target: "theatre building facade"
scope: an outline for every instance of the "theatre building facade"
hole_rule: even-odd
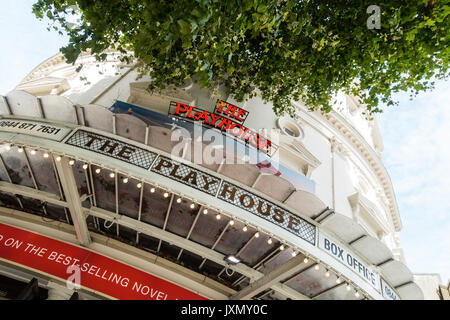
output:
[[[313,299],[378,300],[423,299],[423,294],[405,263],[398,236],[402,226],[391,181],[381,161],[383,146],[376,122],[367,120],[356,98],[343,94],[336,96],[336,109],[328,114],[308,111],[301,101],[293,102],[295,117],[274,115],[271,105],[258,96],[239,103],[224,87],[209,91],[188,80],[184,87],[170,87],[159,93],[149,93],[146,89],[152,79],[139,73],[135,63],[122,64],[116,52],[110,51],[106,61],[99,63],[89,54],[80,55],[75,65],[67,65],[59,54],[41,63],[12,91],[0,98],[0,299],[146,299],[150,300],[215,299],[309,300]]]

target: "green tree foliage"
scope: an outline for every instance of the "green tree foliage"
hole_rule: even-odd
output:
[[[205,87],[214,88],[222,84],[226,85],[238,100],[254,96],[257,88],[265,101],[273,101],[275,113],[294,112],[290,101],[300,99],[312,109],[332,110],[331,96],[340,90],[359,97],[369,113],[382,111],[378,108],[380,103],[395,104],[392,98],[393,92],[408,91],[413,95],[433,87],[433,80],[448,77],[449,45],[449,0],[379,0],[375,1],[351,0],[176,0],[39,0],[33,6],[33,11],[38,18],[46,16],[51,19],[53,28],[70,36],[69,44],[61,49],[68,62],[73,63],[82,51],[90,50],[100,60],[105,59],[104,49],[111,48],[122,52],[124,61],[130,59],[132,52],[153,79],[149,91],[159,90],[168,85],[181,85],[192,76]],[[380,9],[380,28],[369,29],[367,21],[372,14],[366,8],[375,3]],[[73,16],[79,16],[79,23],[70,22]]]

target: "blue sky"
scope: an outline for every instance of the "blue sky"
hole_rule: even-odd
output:
[[[411,102],[406,94],[396,96],[400,102],[399,106],[387,108],[385,112],[377,117],[385,146],[383,160],[393,183],[403,224],[400,236],[408,267],[415,273],[439,273],[444,284],[450,277],[450,167],[450,81],[439,81],[434,91],[421,94]],[[0,94],[5,94],[11,90],[38,64],[58,52],[60,47],[67,42],[67,38],[46,30],[47,23],[37,20],[31,12],[31,7],[35,0],[2,0],[0,14],[0,34],[2,41],[2,50],[0,50]]]
[[[47,31],[47,21],[39,21],[32,13],[32,4],[36,2],[35,0],[1,0],[0,7],[0,37],[2,40],[2,44],[0,52],[0,94],[5,94],[11,90],[35,67],[40,63],[58,52],[60,47],[67,43],[68,38],[60,35],[56,32],[51,32]]]
[[[383,162],[389,173],[394,187],[403,225],[403,229],[400,234],[401,243],[404,249],[406,261],[411,270],[416,273],[440,273],[442,281],[445,285],[450,278],[450,137],[450,81],[440,81],[432,92],[422,93],[411,102],[407,94],[398,94],[399,106],[388,108],[378,118],[384,145]]]

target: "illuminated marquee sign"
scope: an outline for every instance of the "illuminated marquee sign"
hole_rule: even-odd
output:
[[[305,220],[267,200],[230,183],[223,180],[218,196],[218,198],[233,204],[238,207],[267,220],[292,233],[315,246],[315,226]]]
[[[294,234],[304,240],[314,245],[316,228],[313,224],[263,198],[245,190],[233,184],[202,171],[169,158],[140,148],[116,139],[109,138],[83,130],[77,130],[65,143],[115,158],[151,171],[157,173],[175,181],[182,183],[232,204],[237,207],[252,213],[269,221]]]
[[[158,173],[167,177],[171,179],[188,185],[192,187],[212,195],[216,194],[221,180],[213,176],[207,174],[199,170],[162,156],[159,157],[153,166],[152,171]]]
[[[177,181],[188,185],[211,195],[223,200],[273,223],[292,233],[313,245],[315,244],[315,226],[305,220],[265,199],[223,180],[186,165],[163,156],[159,156],[152,167],[151,171],[155,172]]]
[[[243,124],[249,112],[221,100],[217,100],[217,103],[214,112],[210,112],[206,110],[191,106],[178,102],[170,102],[169,115],[175,117],[189,121],[200,121],[204,125],[221,131],[228,136],[234,139],[263,152],[271,157],[278,147],[272,143],[271,140],[267,139],[260,134],[244,126]]]
[[[375,272],[363,262],[356,256],[352,253],[348,251],[342,246],[327,236],[320,232],[319,235],[319,247],[340,262],[355,272],[378,291],[380,287],[380,279],[379,275]]]
[[[149,169],[153,161],[156,157],[155,153],[143,149],[130,144],[127,144],[118,140],[114,139],[90,132],[78,130],[65,142],[68,144],[92,151],[121,160],[145,169]]]
[[[286,210],[267,200],[228,182],[205,173],[199,170],[162,156],[158,157],[153,166],[152,171],[158,173],[176,181],[181,182],[202,191],[215,196],[218,190],[217,198],[223,200],[273,223],[303,239],[315,246],[315,226],[298,216]]]
[[[68,280],[74,283],[73,279],[79,278],[79,285],[102,293],[118,299],[129,300],[206,300],[202,296],[162,279],[117,261],[83,248],[0,223],[0,259],[13,262],[54,276],[63,280]]]

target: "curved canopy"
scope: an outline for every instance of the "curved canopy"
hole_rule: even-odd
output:
[[[421,299],[422,293],[420,289],[417,285],[413,283],[413,276],[409,268],[402,263],[395,260],[391,251],[383,242],[369,235],[361,226],[351,219],[339,213],[333,212],[319,222],[327,229],[331,231],[342,240],[351,245],[359,254],[363,258],[368,262],[380,268],[383,276],[394,288],[406,284],[410,284],[399,293],[402,299]]]
[[[132,115],[126,114],[116,114],[116,134],[123,137],[142,143],[145,143],[146,127],[147,127],[146,123],[142,120]]]
[[[396,288],[396,289],[400,296],[402,300],[423,300],[424,298],[423,292],[417,284],[413,282],[411,282],[406,284]]]
[[[361,256],[366,257],[367,261],[374,265],[378,265],[389,260],[393,259],[393,255],[391,251],[384,243],[377,239],[369,235],[365,235],[367,236],[362,237],[351,244],[351,246],[359,252]]]
[[[272,175],[268,175],[262,174],[254,186],[255,189],[262,192],[279,201],[284,201],[295,189],[292,183],[283,178]]]
[[[248,186],[251,186],[257,178],[259,174],[259,169],[255,165],[249,164],[224,164],[220,172],[221,174]]]
[[[107,109],[102,106],[93,104],[90,104],[83,108],[83,114],[86,126],[105,131],[113,134],[113,113]]]
[[[41,103],[43,111],[45,118],[69,123],[78,124],[78,118],[75,105],[69,100],[67,98],[55,95],[48,95],[40,98]]]
[[[39,107],[38,101],[36,97],[24,91],[11,91],[7,96],[8,104],[12,114],[22,116],[41,117],[41,113]]]
[[[346,243],[349,243],[367,234],[361,226],[351,219],[339,213],[334,212],[319,222],[326,228],[331,231],[335,234],[342,240]]]
[[[288,206],[301,213],[302,214],[311,218],[315,217],[328,207],[315,195],[309,192],[301,190],[295,190],[284,203]]]
[[[406,283],[413,282],[413,276],[409,269],[402,263],[395,260],[391,260],[379,266],[385,278],[392,286],[397,287]]]

